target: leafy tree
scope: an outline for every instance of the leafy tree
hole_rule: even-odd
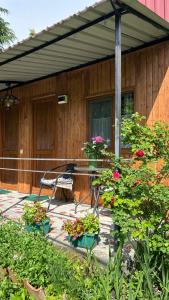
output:
[[[34,28],[30,28],[32,29],[29,29],[29,37],[33,37],[32,38],[36,35],[36,30]]]
[[[12,43],[15,39],[16,38],[14,33],[10,27],[8,22],[7,22],[3,19],[2,15],[7,14],[8,14],[8,10],[1,7],[0,8],[0,51],[2,51],[4,45],[10,44],[11,41]]]

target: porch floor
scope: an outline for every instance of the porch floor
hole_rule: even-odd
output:
[[[49,216],[51,220],[52,228],[50,232],[47,237],[59,246],[68,248],[72,248],[80,253],[84,253],[86,250],[78,248],[73,248],[67,241],[65,232],[63,232],[61,228],[64,220],[69,219],[73,220],[77,217],[83,216],[87,213],[93,211],[89,205],[83,204],[78,206],[78,211],[75,215],[75,207],[74,203],[67,202],[55,200],[53,200],[50,206]],[[94,254],[99,261],[104,264],[108,263],[109,255],[109,250],[113,253],[113,240],[110,234],[112,222],[110,211],[107,209],[101,209],[99,217],[100,219],[100,241],[98,245],[93,249]],[[14,191],[10,191],[10,193],[0,195],[0,210],[4,218],[10,219],[16,221],[21,218],[23,211],[23,206],[25,202],[30,203],[32,202],[21,199],[26,195]],[[42,201],[44,207],[47,207],[49,201]]]

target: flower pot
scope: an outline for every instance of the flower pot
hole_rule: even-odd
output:
[[[28,232],[40,232],[46,235],[50,230],[51,226],[49,222],[49,220],[44,220],[46,221],[43,221],[39,223],[30,224],[26,224],[25,229]]]
[[[91,249],[93,248],[98,244],[99,240],[99,235],[97,234],[85,234],[79,237],[75,240],[73,240],[73,237],[69,236],[68,235],[67,239],[70,243],[71,244],[75,247],[78,247],[87,249]]]
[[[95,155],[89,154],[87,155],[88,159],[92,159],[90,160],[95,159],[93,161],[89,161],[88,164],[88,165],[90,169],[94,169],[97,168],[97,161],[95,161],[97,158]]]
[[[94,169],[97,168],[97,161],[89,161],[89,164],[88,165],[90,169]],[[91,157],[91,159],[92,159],[92,158]]]
[[[39,289],[34,288],[25,278],[23,281],[24,286],[27,290],[30,295],[33,296],[34,299],[37,300],[46,300],[46,297],[44,292],[42,288],[37,288]]]

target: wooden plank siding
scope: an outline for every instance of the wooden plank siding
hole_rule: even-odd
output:
[[[14,88],[13,93],[19,97],[21,101],[18,107],[19,111],[18,130],[18,157],[35,157],[80,158],[84,158],[81,148],[83,144],[88,138],[88,128],[87,107],[88,101],[101,96],[110,95],[114,102],[114,60],[111,59],[86,67],[43,80],[39,81],[20,87]],[[149,126],[156,120],[161,120],[169,123],[169,42],[165,42],[155,46],[125,55],[122,60],[122,91],[134,91],[135,101],[135,110],[146,116]],[[32,184],[33,186],[33,192],[37,192],[38,181],[29,173],[20,172],[13,175],[18,183],[16,188],[21,192],[29,192]],[[32,163],[28,161],[22,161],[18,163],[18,167],[26,169],[37,168],[42,169],[58,165],[58,163]],[[76,194],[86,194],[88,183],[87,177],[77,177],[75,185]],[[0,115],[1,119],[0,126],[1,131],[0,140],[0,152],[3,156],[5,146],[4,140],[9,139],[9,135],[4,136],[3,110],[1,108]],[[62,94],[68,94],[68,104],[62,105],[57,105],[57,96]],[[45,143],[52,143],[46,148],[41,143],[46,141],[40,138],[43,134],[44,129],[49,136]],[[38,136],[39,142],[43,150],[38,152],[35,144],[36,140],[35,132]],[[10,117],[7,120],[11,127],[13,121]],[[16,163],[11,163],[10,166],[15,167]],[[3,176],[1,171],[1,180],[3,183]],[[48,111],[48,116],[44,113]],[[15,138],[11,136],[11,141]],[[45,105],[50,106],[45,108]],[[49,126],[47,128],[42,126]]]
[[[168,21],[169,21],[169,1],[167,0],[137,0],[141,3],[147,7],[158,15],[162,18]]]

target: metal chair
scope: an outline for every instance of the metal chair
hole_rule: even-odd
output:
[[[38,197],[40,200],[41,193],[43,188],[46,187],[50,188],[52,191],[52,193],[50,197],[49,196],[49,201],[48,210],[49,210],[51,202],[55,194],[57,189],[60,188],[63,190],[65,189],[70,190],[72,191],[73,187],[73,178],[72,174],[75,172],[74,167],[75,169],[75,164],[64,164],[48,170],[46,171],[40,181],[40,188]],[[56,178],[52,179],[49,179],[47,178],[49,174],[53,171],[63,168],[64,166],[65,168],[65,169],[63,173],[59,174]]]

